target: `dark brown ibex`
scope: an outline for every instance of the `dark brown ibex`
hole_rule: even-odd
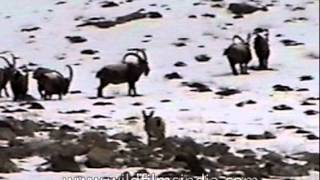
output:
[[[16,59],[20,59],[17,57],[15,57],[11,52],[10,54],[12,58],[12,63],[10,63],[8,59],[2,56],[0,56],[0,59],[2,59],[6,62],[8,66],[4,68],[0,68],[0,98],[2,95],[2,90],[4,90],[7,97],[9,97],[9,95],[7,89],[7,84],[12,78],[16,71],[16,67],[15,69],[16,63]]]
[[[123,58],[122,63],[118,64],[110,65],[108,65],[99,70],[96,74],[96,78],[100,78],[100,84],[98,88],[98,91],[97,96],[99,97],[103,97],[103,88],[109,84],[117,84],[128,83],[128,95],[131,96],[136,96],[137,94],[135,84],[143,73],[144,73],[146,77],[148,75],[150,70],[149,67],[146,54],[144,49],[128,49],[131,51],[138,51],[136,52],[128,52]],[[133,56],[137,58],[138,59],[138,63],[125,62],[125,59],[129,56]],[[141,52],[143,56],[141,56],[137,53]]]
[[[266,29],[256,28],[254,32],[254,33],[256,36],[254,40],[254,46],[255,52],[259,60],[259,69],[262,70],[267,70],[268,68],[268,59],[270,55],[269,40],[269,33],[268,29]],[[264,31],[266,32],[264,38],[262,34]]]
[[[68,93],[71,82],[73,78],[73,70],[71,66],[67,65],[68,70],[69,68],[69,77],[67,78],[57,71],[45,68],[40,68],[36,69],[33,75],[33,78],[37,80],[38,84],[38,90],[41,96],[45,99],[52,99],[52,95],[57,94],[59,97],[59,99],[62,99],[62,95],[66,95]]]
[[[19,70],[15,71],[12,78],[10,82],[12,92],[14,96],[13,100],[15,101],[24,100],[26,98],[28,89],[28,72],[27,70],[24,76]]]
[[[250,49],[250,40],[251,36],[252,35],[248,34],[247,39],[247,41],[244,41],[240,36],[236,35],[233,38],[233,43],[224,51],[223,55],[226,55],[230,64],[232,71],[234,75],[238,75],[238,73],[235,66],[238,64],[240,65],[241,74],[248,74],[247,70],[248,68],[247,66],[250,61],[251,61],[252,57]],[[235,40],[238,39],[241,41],[238,43],[236,43]]]

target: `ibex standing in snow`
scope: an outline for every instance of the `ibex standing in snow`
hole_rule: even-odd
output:
[[[97,72],[96,77],[100,79],[100,84],[98,88],[98,91],[97,96],[99,97],[103,97],[103,88],[109,84],[117,84],[128,83],[128,95],[131,96],[136,96],[137,94],[135,84],[143,73],[147,76],[150,70],[149,67],[146,54],[144,49],[128,49],[132,51],[138,51],[136,52],[130,52],[126,54],[123,58],[123,59],[122,63],[111,65],[104,66],[102,69]],[[126,62],[125,63],[125,59],[129,56],[134,56],[138,59],[138,63]],[[141,52],[143,56],[141,56],[137,53]]]
[[[250,61],[251,61],[252,57],[250,49],[250,44],[249,46],[251,36],[252,35],[248,34],[247,39],[247,41],[244,41],[240,36],[236,35],[233,38],[233,43],[225,50],[223,55],[226,55],[229,61],[232,71],[234,75],[238,75],[238,73],[235,66],[239,63],[240,67],[241,74],[248,74],[247,70],[248,68],[247,66]],[[238,39],[241,41],[238,43],[236,43],[235,40]]]

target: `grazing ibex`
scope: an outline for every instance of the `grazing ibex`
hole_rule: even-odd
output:
[[[259,69],[262,70],[267,70],[268,68],[268,59],[270,54],[269,43],[269,33],[268,29],[266,29],[256,28],[254,32],[254,33],[256,36],[254,40],[254,46],[255,52],[259,60]],[[265,38],[264,36],[260,34],[264,32],[265,30]]]
[[[240,65],[241,74],[248,74],[247,70],[248,68],[247,66],[250,61],[251,61],[252,57],[250,49],[250,40],[251,36],[252,35],[248,34],[247,39],[247,41],[244,41],[240,36],[236,35],[233,38],[233,43],[225,50],[223,55],[226,55],[229,61],[232,71],[234,75],[238,75],[238,73],[235,66],[238,64]],[[238,39],[241,41],[238,43],[236,43],[235,40]]]
[[[45,68],[39,68],[34,71],[33,78],[37,80],[38,82],[38,90],[41,96],[45,99],[52,99],[52,95],[56,94],[58,95],[60,100],[62,99],[62,95],[66,95],[68,93],[71,82],[73,78],[73,70],[71,66],[67,64],[67,68],[69,69],[69,77],[67,78],[57,71]]]
[[[18,59],[18,57],[15,57],[11,52],[10,54],[12,58],[12,63],[9,62],[7,58],[0,56],[0,58],[4,60],[7,63],[8,67],[2,68],[0,68],[0,97],[2,97],[2,90],[4,90],[7,97],[9,97],[9,95],[6,87],[8,82],[12,79],[13,76],[16,71],[16,67],[15,69],[16,63],[16,59]]]
[[[28,74],[27,70],[24,76],[19,70],[15,71],[12,78],[10,82],[12,92],[14,96],[13,100],[16,101],[20,100],[24,100],[26,98],[28,89]]]
[[[148,136],[148,145],[152,147],[157,147],[162,146],[165,142],[165,124],[161,117],[155,116],[157,117],[153,117],[154,113],[154,111],[152,111],[148,116],[144,110],[142,112],[144,120],[144,129],[146,132]]]
[[[149,67],[146,54],[144,49],[128,49],[131,51],[138,51],[136,52],[128,52],[123,58],[122,63],[118,64],[109,65],[105,66],[96,73],[96,78],[100,78],[100,84],[98,88],[97,96],[99,97],[103,97],[103,88],[109,84],[117,84],[128,83],[128,95],[131,96],[136,96],[137,94],[135,84],[143,73],[144,73],[146,77],[148,75],[150,70]],[[134,56],[138,59],[138,63],[126,62],[125,63],[125,59],[129,56]],[[141,52],[143,56],[141,56],[137,53]]]

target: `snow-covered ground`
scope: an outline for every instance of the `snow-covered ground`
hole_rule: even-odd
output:
[[[0,36],[1,42],[0,51],[10,50],[23,59],[18,60],[18,65],[33,63],[56,69],[67,75],[66,64],[74,64],[75,76],[70,90],[81,90],[82,94],[69,94],[61,101],[39,101],[46,109],[13,114],[20,119],[30,119],[38,121],[56,122],[76,127],[84,131],[93,126],[103,125],[108,128],[107,132],[111,134],[118,132],[131,132],[145,138],[142,120],[132,124],[124,118],[135,116],[141,117],[141,110],[151,107],[164,119],[167,125],[167,136],[190,136],[201,142],[225,142],[236,150],[245,147],[254,149],[265,148],[286,154],[290,154],[304,151],[319,152],[319,140],[307,140],[302,134],[296,134],[291,130],[278,129],[275,123],[298,126],[319,136],[319,115],[307,116],[303,111],[319,109],[319,100],[311,101],[317,104],[313,106],[301,106],[302,101],[310,97],[319,97],[319,60],[307,56],[311,54],[319,57],[319,0],[280,0],[266,12],[260,11],[240,19],[232,19],[233,15],[224,8],[215,8],[209,7],[215,2],[202,0],[140,0],[121,4],[117,7],[101,8],[100,1],[73,0],[56,6],[57,1],[47,0],[11,0],[0,3]],[[270,66],[276,71],[250,71],[250,75],[233,76],[228,63],[222,52],[231,42],[232,36],[236,34],[244,36],[257,27],[269,28],[271,55],[269,60]],[[104,96],[114,96],[114,99],[88,99],[95,96],[98,82],[94,75],[102,66],[119,62],[128,47],[146,47],[151,71],[148,77],[142,77],[137,85],[137,90],[144,96],[132,98],[127,96],[127,85],[112,85],[105,87]],[[106,29],[100,29],[91,26],[77,27],[85,19],[92,17],[104,17],[109,20],[142,9],[160,12],[164,17],[160,19],[146,19],[134,21]],[[0,175],[12,179],[25,179],[25,175],[35,174],[40,179],[57,179],[63,175],[55,173],[38,173],[33,170],[42,162],[34,157],[20,165],[27,170],[16,174]],[[184,82],[200,82],[209,86],[212,91],[203,93],[191,92],[189,88],[180,84]],[[271,132],[278,137],[272,140],[254,141],[245,139],[246,134],[260,134],[265,131]],[[272,87],[277,84],[283,84],[295,89],[308,87],[309,91],[274,92]],[[216,92],[225,87],[242,90],[240,94],[221,98]],[[302,46],[286,47],[279,41],[283,39],[290,39],[306,44]],[[81,36],[87,39],[85,43],[71,44],[64,36]],[[166,80],[163,75],[176,71],[184,77],[180,80]],[[30,77],[30,88],[29,93],[38,98],[36,82]],[[273,106],[284,104],[293,107],[292,111],[274,111]],[[213,58],[207,62],[197,62],[194,57],[200,54],[206,54]],[[0,105],[13,105],[13,110],[20,103],[13,103],[10,99],[1,98]],[[79,114],[63,114],[58,112],[87,109],[89,113]],[[95,56],[85,55],[79,53],[85,49],[91,49],[100,51]],[[284,23],[284,21],[296,17],[307,17],[308,21],[300,21],[293,23]],[[188,38],[184,47],[177,47],[171,44],[178,42],[178,38]],[[258,103],[239,107],[234,104],[251,99]],[[92,106],[99,101],[115,103],[111,106]],[[243,134],[245,136],[234,138],[223,137],[227,133]],[[300,81],[299,77],[310,74],[314,79],[310,81]],[[21,28],[40,27],[37,31],[21,32]],[[176,61],[184,61],[187,67],[174,67]],[[291,9],[298,6],[306,7],[304,11],[292,11]],[[95,119],[91,116],[100,114],[111,118]],[[102,173],[91,169],[84,172],[93,175]],[[215,18],[202,17],[204,13],[216,14]],[[257,65],[257,59],[254,55],[250,65]],[[83,124],[75,123],[75,120],[84,120]],[[162,103],[162,99],[168,99],[172,102]],[[188,18],[189,15],[197,15],[196,19]],[[224,0],[226,5],[235,0]],[[105,170],[102,174],[106,175],[112,171]],[[203,5],[193,6],[197,2],[202,2]],[[132,106],[139,101],[142,106]],[[208,123],[208,121],[223,122],[227,123]],[[272,1],[262,1],[266,5]],[[150,39],[150,43],[141,42]],[[62,55],[65,60],[58,60]],[[225,26],[230,22],[233,26]],[[280,33],[284,37],[276,37]],[[93,57],[101,57],[95,61]],[[285,6],[292,3],[292,7]],[[36,36],[30,39],[30,35]]]

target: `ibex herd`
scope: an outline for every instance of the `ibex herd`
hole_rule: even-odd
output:
[[[137,96],[136,83],[140,78],[143,73],[146,77],[149,74],[150,70],[145,49],[132,48],[124,55],[120,63],[105,66],[96,73],[96,78],[100,79],[100,84],[97,89],[97,97],[103,97],[103,89],[109,84],[119,84],[128,83],[128,96]],[[33,79],[37,80],[38,87],[38,91],[42,99],[47,100],[52,99],[52,95],[58,95],[59,99],[61,100],[63,96],[67,94],[73,78],[73,71],[72,66],[68,65],[66,66],[69,70],[69,76],[66,77],[56,70],[40,67],[33,71]],[[23,100],[27,96],[29,80],[28,82],[28,68],[24,72],[16,68],[16,60],[19,58],[10,53],[12,59],[11,63],[6,57],[0,56],[0,58],[6,62],[7,67],[3,68],[0,68],[0,98],[2,95],[2,90],[4,90],[6,96],[10,97],[6,87],[10,81],[14,101]],[[225,49],[223,55],[227,56],[233,75],[239,75],[235,65],[239,64],[241,74],[248,74],[248,63],[252,60],[252,56],[250,44],[251,34],[249,33],[246,40],[237,35],[232,38],[233,43],[229,47]],[[259,70],[268,70],[268,59],[270,54],[268,34],[269,34],[268,29],[256,28],[252,34],[255,35],[254,43],[254,49],[259,62]],[[137,62],[127,62],[126,59],[130,56],[137,58]],[[240,42],[236,42],[237,39]]]

